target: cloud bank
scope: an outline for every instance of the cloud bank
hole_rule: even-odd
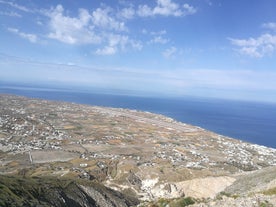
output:
[[[24,18],[17,11],[28,13],[34,13],[41,18],[36,20],[37,26],[43,27],[43,29],[47,33],[38,34],[23,32],[20,31],[20,29],[15,27],[6,29],[10,32],[33,43],[38,43],[43,40],[44,43],[50,40],[54,40],[64,44],[73,45],[89,45],[95,48],[93,54],[102,55],[113,55],[120,52],[124,52],[130,50],[141,50],[145,43],[156,44],[168,44],[171,40],[165,37],[166,33],[154,34],[152,33],[148,36],[149,40],[145,41],[141,40],[141,37],[137,37],[128,25],[128,21],[135,21],[135,19],[158,16],[169,17],[183,17],[189,15],[195,14],[197,10],[192,6],[186,3],[182,4],[177,3],[172,0],[159,0],[153,1],[152,7],[146,4],[140,5],[135,5],[131,4],[127,5],[119,5],[118,8],[113,8],[109,6],[102,4],[98,7],[90,10],[82,8],[79,8],[77,14],[73,16],[61,3],[49,9],[31,9],[13,2],[0,0],[0,3],[4,4],[16,10],[16,11],[8,13],[1,13],[4,15],[14,16]]]
[[[257,37],[253,38],[252,37],[245,39],[241,39],[229,38],[229,39],[233,45],[237,46],[237,49],[239,53],[245,55],[256,58],[260,58],[273,54],[276,50],[276,34],[272,33],[276,30],[276,23],[272,22],[268,22],[270,23],[265,23],[261,26],[264,28],[271,30],[273,32],[263,34]]]
[[[34,34],[26,33],[22,32],[15,28],[8,28],[8,31],[15,34],[20,36],[22,38],[26,39],[31,42],[34,43],[36,43],[38,39],[36,35]]]
[[[149,17],[158,15],[163,16],[173,16],[177,17],[191,15],[195,13],[196,13],[197,10],[192,6],[188,5],[190,4],[185,4],[181,5],[174,2],[170,0],[157,0],[156,2],[156,6],[152,8],[146,4],[144,5],[139,5],[137,12],[138,15],[142,17]]]

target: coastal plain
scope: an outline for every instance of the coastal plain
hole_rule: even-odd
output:
[[[276,205],[276,194],[268,195],[260,193],[276,188],[276,149],[266,147],[223,136],[201,128],[180,122],[161,115],[134,110],[83,105],[79,104],[42,100],[3,94],[0,97],[0,171],[1,175],[13,175],[31,178],[52,176],[59,178],[75,179],[85,181],[95,181],[117,192],[135,197],[144,205],[156,202],[160,199],[176,199],[186,197],[191,197],[197,199],[201,206],[222,206],[221,199],[215,200],[220,195],[226,202],[239,202],[228,195],[239,195],[240,202],[245,201],[253,206],[254,202],[266,202],[270,205]],[[250,200],[250,195],[259,195],[257,201],[254,196]],[[242,184],[246,186],[237,187]]]

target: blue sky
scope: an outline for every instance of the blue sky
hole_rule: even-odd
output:
[[[160,0],[136,1],[124,0],[94,1],[26,0],[22,1],[0,0],[0,81],[35,84],[49,84],[55,86],[65,86],[73,89],[79,87],[90,89],[102,89],[124,91],[128,91],[134,94],[158,96],[183,96],[187,95],[276,102],[276,0],[270,0],[263,1],[257,0]]]

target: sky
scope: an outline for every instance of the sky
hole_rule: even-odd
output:
[[[276,0],[268,0],[139,0],[135,1],[127,0],[84,0],[80,1],[68,0],[23,0],[0,0],[0,82],[21,83],[35,85],[40,84],[55,87],[61,86],[70,89],[82,88],[93,91],[103,89],[136,95],[159,96],[192,96],[276,102]]]

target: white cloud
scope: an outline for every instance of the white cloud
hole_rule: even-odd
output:
[[[148,31],[148,30],[144,28],[144,29],[141,30],[141,33],[147,35],[148,34],[154,36],[158,36],[159,34],[159,36],[167,34],[167,31],[166,30],[156,31]]]
[[[95,53],[98,55],[111,55],[115,54],[117,50],[116,49],[116,48],[111,46],[107,46],[101,49],[97,49]]]
[[[206,3],[210,6],[214,5],[213,4],[212,1],[208,0],[205,0]]]
[[[142,50],[143,46],[144,45],[140,42],[142,41],[132,40],[131,39],[130,44],[132,47],[133,48],[137,50]]]
[[[109,8],[101,9],[103,8],[97,8],[96,10],[92,12],[92,20],[94,24],[95,25],[102,28],[107,29],[119,31],[126,31],[127,29],[124,22],[120,22],[118,21],[110,15],[111,9]]]
[[[167,49],[163,52],[163,56],[166,58],[170,58],[174,56],[173,55],[177,52],[177,48],[173,47],[171,47]]]
[[[253,57],[259,58],[264,57],[264,56],[273,54],[276,50],[276,35],[272,34],[272,30],[276,32],[276,23],[274,22],[269,22],[267,23],[262,24],[262,27],[271,30],[271,32],[263,34],[258,37],[254,38],[243,39],[239,39],[229,38],[229,39],[233,45],[237,46],[238,48],[239,53]]]
[[[193,7],[188,4],[184,4],[183,7],[185,10],[183,11],[183,15],[190,15],[196,13],[197,10]]]
[[[38,39],[36,35],[34,34],[26,33],[22,32],[15,28],[8,28],[8,31],[21,37],[22,38],[26,39],[33,43],[36,43]]]
[[[169,39],[164,37],[164,34],[165,36],[167,32],[166,30],[156,31],[148,31],[145,29],[143,29],[142,32],[142,34],[147,35],[149,35],[151,39],[147,42],[150,44],[154,43],[165,44],[169,42],[170,41]]]
[[[265,23],[261,26],[264,28],[269,29],[275,31],[276,31],[276,22],[268,22],[270,23]]]
[[[142,49],[142,45],[140,42],[129,39],[129,37],[124,35],[116,34],[108,34],[106,38],[109,44],[101,49],[97,49],[95,53],[99,55],[112,55],[116,53],[120,50],[120,51],[124,51],[128,49],[126,48],[133,48],[137,50],[141,50]]]
[[[114,66],[110,67],[86,67],[73,64],[67,62],[58,64],[52,64],[40,62],[0,53],[0,68],[6,68],[1,75],[0,79],[4,80],[7,79],[22,81],[22,79],[27,80],[45,81],[45,73],[49,79],[69,84],[75,83],[84,86],[97,86],[113,88],[118,85],[120,89],[131,89],[139,91],[141,88],[148,92],[155,92],[167,94],[207,96],[214,96],[218,97],[247,99],[268,101],[272,101],[276,102],[276,98],[270,94],[275,94],[276,90],[276,72],[272,71],[267,68],[263,70],[235,70],[197,69],[182,68],[176,69],[169,68],[162,70],[158,68],[154,69],[150,66],[147,68],[138,68],[118,67]],[[106,47],[101,53],[113,53],[115,49]],[[62,75],[66,72],[66,76]]]
[[[55,39],[65,43],[72,44],[82,44],[91,43],[96,44],[101,42],[101,37],[95,34],[93,30],[93,28],[89,23],[92,17],[91,16],[87,10],[83,9],[79,9],[79,16],[77,17],[71,17],[63,15],[63,13],[64,9],[63,9],[62,5],[57,5],[56,8],[52,9],[51,11],[47,12],[48,17],[49,15],[50,20],[49,24],[51,32],[48,35],[49,38]]]
[[[43,21],[38,20],[36,21],[37,25],[41,25],[39,26],[45,25],[41,22]]]
[[[62,5],[60,4],[50,9],[32,10],[11,1],[6,1],[0,0],[0,4],[4,4],[18,10],[26,12],[35,12],[42,16],[36,20],[36,24],[40,26],[45,25],[49,31],[39,37],[51,39],[67,44],[76,45],[83,45],[90,44],[94,45],[94,53],[103,55],[108,54],[114,54],[121,51],[126,51],[129,49],[141,50],[143,46],[142,42],[134,39],[129,34],[129,30],[126,25],[126,22],[136,17],[143,16],[153,16],[157,15],[166,16],[183,16],[197,12],[193,7],[187,4],[182,4],[174,2],[174,0],[156,0],[153,6],[143,5],[134,6],[133,4],[129,4],[125,7],[121,7],[117,9],[109,7],[103,4],[98,8],[91,10],[80,8],[74,16],[70,11],[66,11]],[[167,31],[152,32],[144,30],[147,34],[149,38],[145,43],[154,43],[165,44],[170,41],[165,35]],[[37,42],[39,35],[25,33],[13,28],[9,28],[9,31],[32,42]],[[6,13],[0,11],[0,15],[5,15],[21,17],[20,13],[14,12]],[[165,56],[170,56],[169,51],[167,51]]]
[[[160,30],[162,31],[153,32],[155,31],[149,33],[152,35],[164,35],[168,32],[165,30]]]
[[[13,12],[4,12],[0,11],[0,15],[14,17],[19,17],[19,18],[23,16],[21,15],[16,12],[11,11]]]
[[[232,44],[238,47],[238,50],[241,54],[248,55],[248,56],[260,58],[266,55],[269,55],[273,53],[276,49],[276,35],[266,34],[264,34],[256,38],[242,39],[235,39],[229,38]]]
[[[179,5],[175,3],[170,0],[157,0],[157,6],[153,9],[153,13],[156,14],[167,16],[173,15],[174,16],[180,16],[182,15],[182,11],[179,9]]]
[[[150,39],[150,43],[156,43],[165,44],[169,42],[169,39],[167,39],[161,36],[155,36],[151,41]]]
[[[148,34],[148,31],[146,29],[142,29],[141,33],[144,34]]]
[[[94,53],[100,55],[112,55],[120,51],[126,50],[130,48],[135,49],[141,49],[142,47],[141,43],[131,39],[129,36],[122,34],[127,31],[127,29],[124,22],[117,20],[116,15],[110,7],[102,8],[97,8],[91,12],[85,9],[79,9],[78,17],[72,17],[64,15],[64,10],[61,4],[55,8],[45,12],[50,19],[49,25],[51,30],[47,37],[55,39],[64,43],[71,44],[93,44],[98,46]]]
[[[152,16],[154,15],[152,10],[149,6],[145,5],[139,5],[137,13],[138,15],[143,17]]]
[[[183,4],[182,6],[176,3],[171,0],[157,0],[156,2],[156,6],[152,8],[147,5],[140,5],[138,8],[137,14],[140,16],[145,17],[158,15],[165,16],[174,16],[176,17],[190,15],[196,13],[196,9],[188,4]]]
[[[0,0],[0,3],[8,5],[16,9],[26,12],[34,12],[32,10],[24,6],[20,5],[17,4],[12,2]]]
[[[128,42],[129,41],[128,36],[118,35],[111,34],[111,36],[110,34],[108,38],[109,40],[109,45],[112,46],[118,46],[118,44],[121,48],[125,48],[125,47]]]
[[[124,8],[118,13],[118,17],[126,19],[130,19],[134,18],[135,14],[135,10],[132,8]]]

